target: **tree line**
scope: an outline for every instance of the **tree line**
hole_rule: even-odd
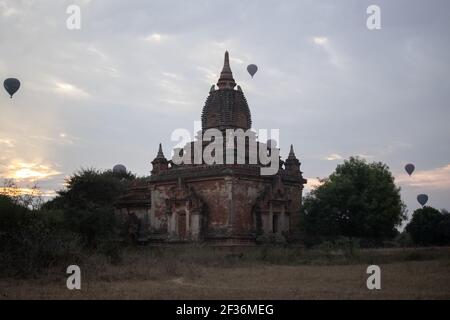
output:
[[[399,245],[450,245],[450,214],[445,210],[440,211],[431,207],[424,207],[414,211],[411,219],[402,232],[397,231],[406,219],[406,207],[401,199],[400,188],[395,185],[394,178],[387,165],[380,162],[367,163],[364,159],[352,157],[342,164],[338,165],[335,171],[327,178],[321,180],[321,184],[307,195],[303,201],[301,225],[305,243],[311,245],[326,241],[332,241],[344,237],[358,241],[365,246],[382,246],[388,244],[395,245],[395,241]]]
[[[24,197],[10,185],[7,194],[0,195],[0,275],[29,275],[49,267],[66,263],[72,264],[80,260],[83,254],[95,251],[105,254],[114,262],[120,259],[120,244],[117,240],[126,229],[117,222],[114,210],[114,204],[117,199],[126,192],[130,182],[137,177],[129,172],[116,173],[111,170],[83,169],[70,176],[66,181],[66,188],[58,192],[55,198],[37,207],[29,204],[33,202],[28,197]]]
[[[124,194],[136,176],[128,172],[114,172],[110,170],[82,169],[66,179],[66,188],[58,192],[56,198],[43,203],[10,191],[15,187],[10,185],[8,194],[0,195],[0,275],[26,275],[51,266],[66,263],[74,263],[87,252],[101,252],[115,262],[120,260],[121,239],[125,239],[128,231],[123,221],[117,221],[114,206],[115,201]],[[431,207],[425,207],[415,210],[411,220],[401,233],[398,229],[406,219],[406,207],[401,199],[399,187],[395,185],[394,178],[386,164],[376,162],[370,163],[358,158],[351,158],[338,166],[328,178],[321,180],[321,184],[304,197],[299,228],[303,243],[308,247],[327,242],[337,243],[350,242],[366,247],[393,246],[429,246],[450,244],[450,215],[446,210],[440,211]]]

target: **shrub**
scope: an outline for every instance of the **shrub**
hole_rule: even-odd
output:
[[[73,263],[78,261],[80,255],[78,238],[75,234],[65,231],[62,225],[61,212],[43,212],[28,211],[15,217],[15,219],[10,219],[8,224],[3,213],[0,219],[2,222],[2,227],[0,239],[2,245],[0,249],[0,274],[3,276],[28,276],[36,274],[47,268],[67,262]]]
[[[121,247],[119,242],[112,240],[108,240],[103,242],[102,242],[99,248],[99,252],[104,255],[108,258],[110,263],[115,265],[120,263],[123,260]]]
[[[100,207],[98,208],[86,209],[70,208],[64,209],[64,220],[65,228],[70,231],[79,235],[83,245],[89,248],[95,248],[102,242],[114,237],[115,231],[115,220],[114,209],[110,207]]]
[[[398,235],[395,239],[396,246],[401,247],[411,247],[414,243],[411,236],[408,232],[404,231]]]
[[[433,245],[446,245],[450,244],[450,215],[441,212],[434,208],[427,206],[414,211],[412,219],[408,224],[405,229],[411,236],[415,244],[428,246]]]
[[[256,242],[259,244],[286,244],[287,242],[286,238],[284,235],[277,233],[273,234],[264,234],[260,235],[256,238]]]

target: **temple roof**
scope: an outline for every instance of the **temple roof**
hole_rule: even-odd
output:
[[[224,64],[220,77],[218,81],[217,86],[221,89],[233,89],[236,85],[235,81],[233,77],[229,61],[229,54],[227,50],[225,53]]]
[[[287,160],[288,159],[290,160],[297,159],[295,154],[294,151],[293,146],[291,143],[290,150]]]
[[[229,61],[229,55],[226,51],[224,61],[224,65],[219,79],[217,84],[218,90],[216,90],[214,86],[211,89],[202,112],[202,129],[216,128],[222,130],[230,128],[233,129],[240,128],[246,130],[251,128],[251,114],[245,97],[240,87],[238,85],[238,90],[235,90],[236,84],[231,69]]]
[[[162,144],[160,142],[158,152],[156,158],[151,162],[154,163],[158,163],[156,162],[162,163],[166,163],[167,161],[167,160],[164,155],[162,148]]]
[[[160,142],[158,152],[157,154],[157,158],[162,158],[166,159],[165,158],[162,148],[162,145]]]

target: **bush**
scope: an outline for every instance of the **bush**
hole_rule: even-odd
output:
[[[5,219],[5,211],[2,212],[0,219],[2,227],[0,233],[0,240],[2,244],[0,251],[0,275],[5,276],[28,276],[36,274],[47,268],[67,262],[73,263],[79,260],[80,253],[78,237],[75,234],[65,231],[62,224],[62,212],[48,212],[44,211],[40,212],[19,210],[23,213],[18,215],[13,219]]]
[[[331,259],[334,254],[338,254],[342,255],[346,257],[354,257],[358,255],[358,249],[360,249],[360,240],[352,238],[344,237],[339,237],[332,240],[324,240],[319,244],[315,246],[316,249],[324,253],[327,258]]]
[[[13,199],[9,197],[4,195],[0,195],[0,233],[9,231],[10,230],[17,230],[22,222],[26,219],[29,213],[28,209],[17,204]]]
[[[108,237],[109,233],[99,229],[99,234],[94,233],[101,220],[94,216],[98,213],[90,213],[75,226],[70,224],[84,213],[76,213],[68,220],[67,213],[59,210],[45,211],[30,211],[19,208],[20,214],[13,216],[7,211],[0,211],[0,276],[17,276],[24,277],[37,275],[48,268],[80,263],[88,242],[95,243],[96,251],[101,254],[106,256],[113,265],[122,262],[121,244]]]
[[[405,229],[411,236],[415,244],[428,246],[435,245],[446,245],[450,244],[450,215],[441,212],[434,208],[427,206],[414,211],[412,219],[408,224]]]
[[[99,252],[104,255],[108,258],[110,263],[116,265],[114,264],[119,264],[123,260],[121,247],[119,242],[112,240],[108,240],[103,242],[102,242],[99,248]]]
[[[301,240],[305,246],[306,248],[310,249],[314,247],[318,246],[325,241],[326,241],[326,238],[322,236],[309,234],[310,233],[304,233],[302,236]]]
[[[411,236],[408,232],[404,231],[398,235],[395,239],[394,241],[395,241],[397,247],[411,247],[414,243]]]
[[[286,244],[287,242],[286,238],[284,235],[277,233],[273,234],[264,234],[260,235],[256,238],[256,242],[259,244]]]
[[[127,173],[117,173],[89,169],[79,171],[67,180],[67,189],[59,192],[57,197],[42,206],[40,210],[31,210],[11,197],[0,195],[0,275],[19,275],[24,276],[36,274],[47,268],[62,264],[73,264],[80,260],[82,249],[94,249],[108,257],[111,263],[119,263],[121,259],[121,248],[119,243],[115,242],[117,229],[113,205],[115,200],[125,192],[131,179],[135,179],[133,174]]]
[[[70,231],[79,235],[82,243],[86,247],[91,248],[95,248],[103,241],[114,238],[115,230],[115,220],[114,209],[110,207],[102,207],[98,208],[86,209],[68,208],[64,210],[64,220],[65,228]]]

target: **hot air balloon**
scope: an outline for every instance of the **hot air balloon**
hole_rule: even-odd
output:
[[[249,66],[248,64],[247,70],[252,77],[253,79],[253,77],[256,73],[258,71],[258,67],[256,65],[252,64],[250,64]]]
[[[428,195],[424,194],[420,194],[417,196],[417,200],[423,207],[428,201]]]
[[[9,78],[4,81],[4,87],[9,94],[10,96],[11,99],[15,93],[19,90],[20,86],[20,81],[17,79],[13,78]]]
[[[118,164],[113,167],[113,173],[118,174],[124,174],[128,171],[127,170],[125,166],[121,164]]]
[[[414,171],[415,170],[415,166],[412,164],[407,164],[405,167],[406,172],[409,174],[410,177],[411,175]]]

